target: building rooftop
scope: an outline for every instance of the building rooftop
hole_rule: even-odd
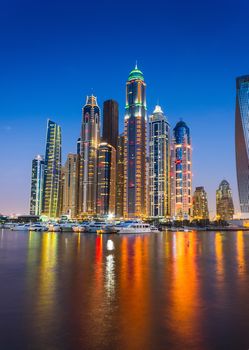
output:
[[[128,79],[128,81],[135,80],[140,80],[144,81],[144,77],[142,71],[138,69],[137,64],[136,64],[134,69],[130,72]]]

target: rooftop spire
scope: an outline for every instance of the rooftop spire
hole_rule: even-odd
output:
[[[137,70],[138,69],[137,60],[136,61],[135,66],[135,70]]]

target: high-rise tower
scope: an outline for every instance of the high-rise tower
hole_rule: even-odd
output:
[[[33,159],[32,164],[32,172],[31,187],[30,208],[30,214],[33,215],[39,215],[41,214],[42,204],[43,188],[44,174],[44,165],[45,167],[44,159],[42,156],[38,155]]]
[[[236,105],[235,128],[235,134],[236,156],[237,177],[239,197],[241,212],[244,213],[249,213],[249,75],[246,76],[238,77],[236,81]]]
[[[219,187],[216,192],[216,213],[217,219],[224,220],[229,220],[233,219],[234,209],[234,208],[231,189],[229,183],[225,180],[224,180],[220,183]]]
[[[119,133],[119,118],[118,103],[111,99],[109,100],[104,101],[103,112],[103,133],[102,138],[103,142],[106,142],[111,145],[117,150],[118,137]]]
[[[98,151],[98,162],[97,193],[97,213],[101,215],[115,215],[116,193],[116,149],[111,145],[105,142],[101,142],[99,146]]]
[[[146,86],[143,74],[135,65],[135,69],[130,72],[126,86],[126,106],[125,117],[124,140],[124,216],[128,218],[146,216],[146,133]]]
[[[208,203],[206,190],[205,192],[204,187],[200,186],[201,187],[196,187],[193,197],[193,218],[197,220],[208,220],[209,218]]]
[[[124,134],[120,134],[118,138],[117,155],[117,163],[116,167],[117,171],[116,182],[116,216],[119,217],[123,217],[124,215]]]
[[[149,118],[149,215],[152,217],[170,217],[170,126],[160,106],[157,105],[153,113]]]
[[[63,171],[64,169],[64,183],[62,197],[62,213],[64,214],[68,214],[73,218],[77,217],[78,199],[78,174],[79,166],[78,168],[79,159],[79,155],[77,154],[70,154],[72,153],[68,154],[66,162]]]
[[[47,128],[46,152],[45,157],[44,181],[43,198],[42,213],[50,218],[54,218],[58,216],[59,208],[59,194],[61,175],[61,127],[53,121],[49,120],[48,119]]]
[[[80,182],[79,205],[79,213],[92,215],[96,213],[97,179],[97,152],[100,139],[100,110],[97,103],[97,97],[93,96],[87,96],[86,103],[82,111],[81,145],[80,150],[81,154],[80,167]]]
[[[174,218],[180,220],[189,219],[191,215],[192,203],[192,155],[191,144],[190,131],[188,127],[184,121],[178,122],[173,130],[172,150],[171,155],[171,213]]]

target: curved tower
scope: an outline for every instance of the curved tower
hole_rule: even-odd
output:
[[[146,108],[146,86],[143,74],[136,66],[130,73],[126,85],[126,103],[124,137],[124,216],[127,218],[131,218],[140,217],[146,215]]]
[[[81,145],[80,150],[81,154],[80,169],[80,183],[79,206],[79,212],[82,214],[87,214],[92,215],[96,213],[97,180],[97,152],[100,139],[100,110],[97,103],[97,98],[93,95],[87,96],[86,103],[82,110],[82,118],[81,141]]]
[[[236,80],[236,104],[235,127],[235,135],[236,155],[236,159],[237,177],[239,197],[241,212],[244,213],[249,213],[249,75],[245,76],[239,77]]]
[[[172,216],[179,220],[189,219],[192,214],[192,155],[191,144],[190,131],[188,127],[184,121],[178,122],[173,130],[173,143],[172,141],[171,168],[172,172],[171,176],[172,182],[171,181],[172,191],[171,197],[172,203],[171,202],[172,209]]]

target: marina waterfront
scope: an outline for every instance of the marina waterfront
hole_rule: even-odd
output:
[[[249,349],[248,325],[249,321],[249,233],[240,231],[234,232],[164,232],[141,235],[102,235],[74,233],[30,232],[20,232],[1,229],[0,234],[0,343],[2,349],[130,349],[142,350],[153,349]]]

